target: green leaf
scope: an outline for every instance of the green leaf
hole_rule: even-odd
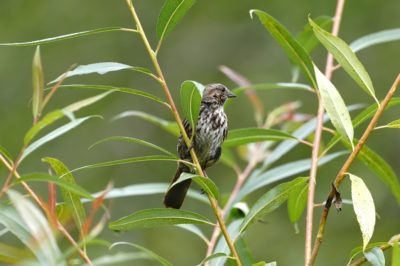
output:
[[[139,184],[131,185],[119,188],[113,188],[105,195],[105,199],[120,198],[135,196],[151,195],[158,194],[165,194],[165,193],[169,187],[169,183],[146,183],[144,184]],[[206,198],[198,192],[193,190],[189,189],[188,196],[201,202],[209,204],[209,202]],[[96,198],[102,195],[105,191],[100,191],[100,192],[92,194],[93,198]],[[83,202],[87,202],[85,199]]]
[[[50,226],[40,210],[22,195],[15,191],[8,189],[7,193],[11,201],[26,227],[31,237],[30,241],[34,243],[35,247],[33,251],[39,261],[40,261],[41,265],[66,265],[62,258],[63,258],[62,254],[58,246]]]
[[[32,83],[33,87],[32,102],[32,107],[33,115],[34,119],[38,119],[37,118],[40,114],[42,110],[42,107],[44,95],[44,76],[40,52],[40,48],[41,47],[37,46],[33,59],[32,68]]]
[[[11,154],[8,152],[6,148],[0,145],[0,154],[4,156],[9,162],[12,162],[13,161],[12,158]]]
[[[310,57],[306,51],[301,46],[285,27],[267,13],[260,10],[251,10],[250,15],[256,14],[260,20],[267,30],[271,33],[272,37],[276,40],[285,51],[287,55],[292,61],[294,63],[298,65],[315,89],[316,85],[314,70],[312,62]]]
[[[122,113],[121,113],[114,117],[113,116],[113,120],[115,120],[127,117],[139,117],[149,122],[150,122],[163,129],[174,136],[178,137],[180,133],[179,134],[179,129],[176,123],[171,121],[168,121],[153,115],[144,112],[138,111],[126,111]]]
[[[324,107],[327,112],[330,119],[332,123],[339,133],[345,138],[353,145],[353,141],[354,133],[350,115],[344,102],[342,98],[339,93],[335,87],[325,75],[321,73],[319,69],[315,65],[315,70],[318,86],[321,96]]]
[[[240,201],[252,192],[263,187],[273,183],[301,173],[309,170],[311,166],[311,160],[309,159],[300,160],[291,162],[276,167],[264,172],[256,170],[249,178],[247,182],[243,186],[239,192],[234,202],[235,203]],[[323,165],[347,153],[347,151],[342,151],[334,153],[322,157],[318,162],[318,166]]]
[[[375,45],[388,42],[396,41],[400,40],[400,28],[396,28],[394,29],[386,30],[373,33],[362,37],[349,44],[350,48],[353,52],[357,52],[361,50],[369,47]]]
[[[374,248],[370,251],[369,252],[365,252],[364,255],[367,259],[372,265],[373,266],[385,266],[385,259],[383,251],[379,248],[375,247],[377,248]]]
[[[214,225],[208,219],[201,215],[193,212],[182,210],[166,208],[156,208],[152,209],[142,210],[131,214],[113,222],[109,223],[110,230],[123,231],[141,228],[149,228],[172,225],[181,224],[205,224]]]
[[[306,206],[307,202],[308,186],[308,182],[301,185],[303,186],[298,186],[289,193],[287,206],[290,220],[292,223],[296,223],[300,218]]]
[[[349,175],[351,182],[351,189],[353,205],[354,210],[356,214],[359,225],[362,233],[363,243],[363,249],[365,250],[366,247],[373,234],[375,223],[375,207],[372,196],[370,192],[362,179],[354,175],[350,174]]]
[[[111,245],[109,249],[111,250],[113,247],[121,245],[126,245],[131,246],[144,252],[156,261],[157,261],[164,266],[174,266],[164,258],[160,256],[152,251],[139,245],[128,242],[116,242]]]
[[[75,193],[69,189],[63,188],[65,187],[60,186],[62,197],[66,205],[71,211],[73,215],[76,225],[82,236],[83,236],[83,228],[85,221],[86,217],[86,213],[82,203],[80,195]],[[62,176],[62,180],[72,185],[77,185],[74,177],[69,170],[62,162],[57,159],[48,157],[42,159],[43,162],[49,163],[52,168],[58,176]]]
[[[350,254],[349,258],[350,257],[349,261],[350,262],[358,255],[362,253],[363,253],[363,246],[358,246],[351,250]],[[365,250],[369,250],[375,247],[379,247],[383,245],[387,244],[387,242],[377,242],[373,243],[369,243],[366,248]]]
[[[74,69],[62,74],[54,80],[48,83],[48,85],[51,84],[56,83],[67,78],[80,75],[84,75],[96,73],[102,75],[107,73],[112,72],[123,70],[127,70],[127,69],[143,73],[151,76],[152,72],[145,68],[140,67],[136,67],[120,63],[114,62],[101,62],[99,63],[94,63],[86,65],[79,65]]]
[[[142,252],[118,252],[114,254],[109,254],[92,259],[92,264],[98,266],[108,266],[120,265],[129,261],[138,260],[149,259],[148,255]],[[85,264],[82,266],[90,266],[89,264]],[[129,264],[132,265],[133,263]]]
[[[113,92],[112,89],[111,91],[107,91],[101,94],[90,97],[83,100],[78,101],[67,106],[63,108],[63,111],[67,113],[66,115],[68,115],[68,113],[72,113],[77,111],[83,108],[93,104],[104,98]]]
[[[316,37],[310,24],[308,23],[307,23],[302,31],[298,34],[296,39],[301,46],[310,54],[319,43],[318,39]],[[328,16],[321,16],[316,18],[315,18],[314,22],[321,28],[326,30],[330,29],[333,23],[333,18]]]
[[[235,246],[237,250],[239,257],[243,265],[252,265],[255,259],[248,245],[243,237],[238,239],[235,242]],[[229,265],[235,266],[237,265],[235,260],[229,260]]]
[[[392,266],[400,265],[400,249],[399,244],[397,241],[393,243],[392,258]]]
[[[344,41],[328,32],[322,29],[309,18],[310,25],[312,26],[315,34],[320,41],[324,46],[334,57],[343,68],[356,83],[373,98],[378,103],[372,83],[372,82],[367,72],[362,64],[358,59],[354,53],[350,48]]]
[[[285,83],[281,82],[279,83],[269,83],[253,84],[248,86],[244,86],[232,89],[232,92],[237,96],[243,94],[246,90],[250,89],[255,90],[264,90],[285,89],[301,90],[308,91],[313,91],[313,90],[309,85],[300,83]]]
[[[186,180],[192,179],[195,182],[209,195],[213,197],[214,199],[218,200],[219,198],[219,192],[218,188],[215,184],[210,178],[197,175],[188,173],[182,173],[178,179],[172,184],[170,188],[171,188],[180,183]]]
[[[169,105],[164,101],[160,98],[147,92],[135,89],[123,87],[119,87],[103,85],[90,85],[74,84],[70,84],[68,85],[62,85],[59,87],[64,88],[89,89],[100,90],[102,90],[114,92],[119,92],[128,94],[141,96],[146,98],[163,104],[169,107]]]
[[[180,93],[181,101],[181,105],[184,115],[189,122],[193,131],[194,131],[197,124],[199,113],[201,101],[201,96],[204,86],[198,82],[192,81],[184,81],[181,86]]]
[[[201,230],[201,229],[196,226],[192,224],[179,224],[175,226],[179,228],[180,228],[192,233],[197,236],[201,239],[207,244],[209,243],[209,241],[205,235]]]
[[[400,119],[396,120],[395,120],[385,125],[377,127],[374,129],[389,128],[400,128]]]
[[[0,262],[2,262],[6,263],[5,265],[13,264],[18,264],[21,260],[28,259],[32,259],[32,253],[27,250],[26,250],[9,245],[8,244],[0,243]]]
[[[200,262],[197,266],[201,266],[205,264],[205,263],[213,260],[214,259],[223,257],[228,258],[228,255],[222,252],[217,252],[219,253],[215,253],[207,257]]]
[[[250,210],[250,211],[245,217],[243,222],[240,227],[240,233],[243,233],[248,227],[250,225],[258,220],[262,217],[273,211],[279,207],[283,203],[288,199],[290,192],[297,188],[299,186],[303,187],[306,182],[308,181],[308,177],[300,177],[288,182],[283,183],[278,185],[260,197]]]
[[[244,128],[242,129],[230,130],[227,138],[224,143],[224,147],[232,147],[249,143],[259,142],[266,141],[273,141],[291,139],[297,139],[289,134],[285,132],[277,130],[270,129],[256,128]]]
[[[33,46],[50,43],[78,37],[89,35],[106,32],[119,31],[132,31],[134,30],[118,27],[104,27],[106,28],[102,28],[90,30],[79,32],[63,35],[58,36],[44,39],[26,42],[6,43],[0,43],[0,46]]]
[[[21,161],[25,158],[31,153],[43,145],[52,140],[62,135],[75,128],[87,120],[91,118],[97,117],[99,116],[88,116],[81,118],[72,120],[72,121],[52,131],[46,135],[29,145],[24,151],[21,157]]]
[[[44,173],[32,173],[21,176],[18,180],[17,178],[16,183],[35,181],[42,182],[50,182],[54,183],[64,190],[76,195],[78,195],[85,198],[91,199],[93,198],[90,193],[86,191],[86,190],[75,183],[71,183],[69,180],[61,179],[60,177],[54,176]],[[47,159],[51,159],[49,158],[44,158]],[[66,176],[66,174],[63,175]]]
[[[173,157],[177,157],[172,153],[170,152],[165,149],[154,144],[140,139],[130,137],[118,136],[112,136],[114,137],[109,137],[96,142],[89,147],[89,149],[90,149],[99,144],[112,141],[124,141],[128,142],[135,143],[152,148],[162,152]]]
[[[163,40],[175,27],[193,5],[195,2],[195,0],[166,0],[161,10],[160,14],[158,18],[156,29],[159,42],[158,46],[160,46]]]

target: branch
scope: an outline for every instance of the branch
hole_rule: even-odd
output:
[[[179,128],[183,138],[188,148],[190,145],[190,140],[185,131],[182,121],[180,117],[173,99],[165,79],[159,63],[157,57],[158,48],[156,52],[152,49],[150,44],[144,31],[138,16],[132,3],[131,0],[125,0],[128,6],[137,27],[137,30],[143,42],[152,62],[157,74],[159,81],[164,92],[166,96],[167,100],[171,107],[171,111]],[[242,265],[235,247],[234,243],[230,237],[217,202],[214,198],[207,194],[209,201],[217,220],[221,230],[228,245],[233,256],[236,261],[238,266]],[[196,165],[196,171],[200,176],[206,177],[201,167],[195,152],[193,148],[190,151],[193,163]]]
[[[324,109],[321,98],[319,93],[317,93],[318,101],[317,126],[316,126],[314,143],[313,144],[310,173],[310,177],[308,193],[307,205],[306,224],[305,247],[305,265],[309,266],[312,265],[311,258],[312,235],[313,221],[314,202],[316,182],[317,171],[318,165],[318,155],[320,147],[322,129],[323,127],[323,121]],[[338,0],[337,3],[332,33],[335,37],[338,35],[342,14],[344,6],[345,0]],[[330,80],[334,69],[333,66],[333,56],[329,53],[327,57],[325,72],[325,76]]]
[[[314,243],[310,265],[314,264],[315,260],[322,242],[324,232],[327,219],[332,202],[335,195],[335,191],[340,185],[344,179],[347,172],[368,138],[374,129],[378,121],[394,94],[400,82],[400,72],[384,99],[378,107],[378,108],[365,131],[352,152],[349,156],[337,175],[333,184],[334,185],[331,190],[327,198],[325,206],[320,219],[319,228],[317,236]]]

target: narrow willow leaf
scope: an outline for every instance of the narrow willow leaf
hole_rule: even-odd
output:
[[[283,203],[288,199],[289,193],[298,187],[296,186],[303,186],[308,181],[308,177],[300,177],[288,182],[283,183],[273,188],[266,193],[258,199],[244,219],[244,220],[240,227],[240,233],[244,232],[248,227],[250,225],[258,220],[262,217],[273,211],[279,207]]]
[[[364,255],[371,264],[373,266],[385,266],[385,259],[383,251],[379,248],[376,247],[371,250],[367,252],[364,253]]]
[[[109,266],[120,265],[131,261],[136,260],[150,259],[149,255],[143,252],[118,252],[114,254],[109,254],[99,257],[92,259],[92,264],[98,266]],[[89,264],[85,264],[82,266],[90,266]],[[129,265],[133,265],[132,261]]]
[[[151,195],[158,194],[165,194],[165,193],[169,187],[169,183],[146,183],[144,184],[139,184],[131,185],[119,188],[113,188],[105,195],[105,199],[120,198],[135,196]],[[210,202],[206,198],[198,192],[193,190],[189,189],[188,196],[201,202],[208,204]],[[100,196],[105,192],[101,191],[97,193],[94,193],[92,196],[94,199]],[[87,200],[83,200],[83,202],[87,202]]]
[[[207,194],[218,200],[219,198],[219,191],[217,186],[216,185],[210,178],[197,175],[188,173],[182,173],[178,179],[172,184],[170,188],[171,188],[180,183],[186,180],[190,180],[190,179],[197,183]]]
[[[301,46],[310,54],[319,43],[318,39],[316,37],[310,24],[308,22],[304,27],[304,29],[297,35],[296,39]],[[315,18],[314,21],[319,27],[325,30],[329,30],[331,27],[333,23],[333,18],[328,16],[322,16]]]
[[[393,243],[392,258],[392,266],[400,265],[400,249],[399,244],[397,241]]]
[[[32,106],[33,116],[36,120],[39,115],[40,115],[42,107],[44,95],[44,76],[40,53],[40,49],[39,45],[36,49],[33,59],[32,68],[32,85],[33,89],[32,100]]]
[[[102,28],[90,30],[79,32],[48,38],[39,40],[25,42],[7,43],[0,43],[0,46],[33,46],[50,43],[78,37],[89,35],[106,32],[119,31],[132,31],[134,30],[118,27],[104,27],[106,28]]]
[[[315,70],[318,86],[321,96],[324,107],[327,112],[330,119],[332,123],[339,133],[345,138],[353,145],[353,138],[354,134],[353,127],[350,115],[344,102],[342,98],[337,90],[333,84],[327,79],[325,75],[321,73],[319,69],[315,65]]]
[[[206,224],[213,225],[208,219],[201,215],[196,213],[183,210],[174,209],[166,208],[156,208],[152,209],[142,210],[131,214],[118,220],[109,223],[110,230],[123,231],[141,228],[150,228],[157,227],[180,224]]]
[[[156,261],[157,261],[164,266],[174,266],[164,258],[160,256],[152,251],[139,245],[133,243],[127,242],[116,242],[111,245],[109,249],[111,250],[113,248],[117,246],[124,245],[132,246],[133,247],[140,250],[140,251],[144,252]]]
[[[72,113],[77,111],[83,108],[93,104],[104,98],[113,92],[112,90],[110,91],[104,92],[104,93],[87,98],[83,100],[78,101],[69,105],[64,108],[63,109],[64,112],[70,112]]]
[[[311,159],[304,159],[280,165],[265,172],[255,172],[255,174],[249,177],[248,181],[244,184],[242,188],[239,192],[234,202],[238,202],[248,195],[252,192],[263,187],[278,181],[282,180],[309,170],[311,166]],[[347,151],[342,151],[330,154],[323,157],[318,161],[318,166],[323,165],[347,153]]]
[[[271,34],[274,39],[279,43],[293,63],[297,64],[303,72],[315,89],[316,85],[314,70],[312,62],[310,57],[306,51],[301,46],[285,27],[267,13],[260,10],[251,10],[250,15],[256,14],[262,23],[265,27]]]
[[[377,127],[374,129],[387,128],[400,128],[400,119],[396,120],[395,120],[385,125]]]
[[[16,180],[17,183],[26,182],[36,181],[41,182],[50,182],[54,183],[59,186],[66,191],[70,192],[70,193],[86,198],[91,199],[93,198],[89,192],[88,192],[83,188],[75,183],[72,183],[56,176],[54,176],[44,173],[32,173],[21,176],[19,179]]]
[[[242,129],[230,130],[227,138],[224,143],[224,147],[232,147],[245,144],[250,143],[265,141],[271,141],[291,139],[297,139],[289,134],[285,132],[277,130],[270,129],[256,128],[244,128]]]
[[[60,186],[62,194],[62,197],[66,205],[71,211],[73,215],[75,222],[76,226],[83,236],[84,225],[86,217],[86,213],[83,204],[82,204],[80,195],[75,193],[69,189],[63,188],[65,187]],[[73,185],[77,185],[74,176],[70,172],[68,168],[59,160],[54,158],[47,157],[42,159],[42,161],[48,163],[58,176],[62,176],[62,180],[66,181],[68,183]]]
[[[54,80],[47,84],[52,84],[73,76],[84,75],[96,73],[102,75],[107,73],[112,72],[123,70],[127,70],[127,69],[143,73],[148,75],[151,74],[151,71],[145,68],[140,67],[136,67],[120,63],[114,62],[103,62],[99,63],[94,63],[86,65],[80,65],[74,69],[67,72],[61,75]]]
[[[313,91],[313,90],[309,85],[300,83],[285,83],[281,82],[279,83],[269,83],[253,84],[248,86],[244,86],[232,89],[233,93],[238,96],[242,94],[247,90],[251,89],[252,90],[264,90],[285,89],[301,90],[306,91]]]
[[[157,36],[159,40],[159,47],[162,42],[167,36],[174,28],[184,16],[187,12],[193,5],[195,2],[195,0],[166,0],[161,10],[160,14],[158,18],[156,29],[157,33]]]
[[[241,237],[235,241],[235,246],[237,249],[238,254],[241,261],[243,265],[253,265],[254,260],[255,260],[253,255],[248,245],[243,237]],[[233,262],[229,264],[231,265],[236,265],[236,261],[231,260],[231,261],[228,262]]]
[[[362,179],[354,175],[350,174],[349,175],[351,182],[351,189],[353,205],[354,210],[356,214],[359,225],[362,233],[363,243],[363,249],[365,250],[366,247],[373,234],[375,223],[375,207],[372,196],[370,192]]]
[[[138,111],[126,111],[112,118],[115,120],[127,117],[139,117],[158,126],[174,136],[179,136],[179,129],[176,123],[171,121],[168,121],[153,115],[144,112]]]
[[[97,117],[99,116],[89,116],[77,119],[76,119],[52,131],[46,135],[29,145],[24,151],[21,157],[21,161],[25,158],[31,153],[43,145],[52,140],[62,135],[75,128],[84,122],[91,118]]]
[[[378,103],[373,86],[372,82],[367,72],[362,64],[350,48],[344,41],[328,32],[322,29],[310,19],[309,20],[310,24],[313,28],[315,34],[320,41],[324,46],[334,57],[341,65],[351,78]]]
[[[292,223],[296,223],[300,218],[306,206],[307,202],[308,187],[308,183],[307,182],[302,185],[298,186],[289,193],[287,205],[290,220]]]
[[[223,257],[228,258],[228,255],[222,252],[217,252],[219,253],[215,253],[207,257],[200,262],[197,266],[201,266],[205,264],[205,263],[213,260],[214,259]]]
[[[350,257],[349,261],[351,262],[356,256],[362,253],[363,253],[363,246],[358,246],[351,250],[349,257]],[[383,245],[387,244],[387,242],[376,242],[372,243],[369,243],[365,249],[366,251],[371,249],[375,247],[379,247]],[[350,264],[349,262],[348,264]]]
[[[90,149],[99,144],[112,141],[123,141],[128,142],[135,143],[152,148],[162,152],[173,157],[177,157],[172,153],[170,152],[165,149],[154,144],[140,139],[129,137],[117,136],[113,136],[115,137],[109,137],[96,142],[89,147],[89,149]]]
[[[197,124],[199,113],[201,101],[201,97],[204,86],[198,82],[192,81],[184,81],[181,86],[180,93],[181,101],[181,105],[184,115],[189,122],[193,131]]]
[[[69,84],[67,85],[62,85],[59,87],[63,88],[67,88],[86,89],[103,90],[113,92],[119,92],[134,95],[141,96],[143,97],[157,102],[169,106],[167,103],[160,98],[147,92],[135,89],[123,87],[119,87],[103,85],[93,85],[73,84]]]
[[[66,265],[62,258],[62,254],[58,246],[50,226],[45,218],[38,208],[22,195],[17,192],[12,190],[8,190],[7,193],[12,203],[15,207],[18,213],[22,219],[32,237],[31,241],[34,241],[37,246],[36,249],[40,250],[40,255],[36,252],[35,254],[42,265]]]
[[[0,154],[4,156],[9,162],[12,162],[13,161],[12,158],[11,154],[7,151],[7,149],[0,145]]]
[[[32,253],[26,250],[9,245],[8,244],[0,243],[0,262],[3,262],[7,264],[5,265],[13,264],[17,264],[18,261],[30,259],[33,257]]]
[[[349,45],[351,49],[353,52],[357,52],[361,50],[369,47],[375,45],[388,42],[396,41],[400,40],[400,28],[396,28],[394,29],[386,30],[373,33],[362,37],[354,41]]]
[[[209,243],[209,241],[205,235],[201,230],[200,228],[192,224],[179,224],[175,226],[179,228],[180,228],[192,233],[197,236],[201,239],[207,244]]]

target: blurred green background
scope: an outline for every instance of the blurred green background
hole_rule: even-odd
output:
[[[308,16],[333,15],[336,2],[313,0],[294,1],[284,0],[220,1],[199,0],[164,43],[159,58],[174,97],[178,100],[179,85],[185,80],[196,80],[204,84],[218,82],[235,87],[217,68],[222,64],[231,67],[255,83],[266,82],[289,82],[291,78],[291,66],[284,53],[258,21],[249,19],[249,10],[256,8],[266,11],[276,18],[295,34],[303,28]],[[141,110],[171,120],[172,116],[158,104],[133,96],[115,94],[78,113],[78,117],[97,113],[105,119],[94,119],[41,148],[29,157],[20,168],[21,173],[46,171],[46,165],[40,162],[41,157],[52,156],[66,163],[71,169],[92,163],[154,153],[140,146],[111,143],[88,150],[89,145],[105,137],[118,135],[142,138],[174,151],[177,140],[155,127],[136,118],[109,121],[114,115],[127,110]],[[27,41],[108,26],[135,27],[124,1],[90,0],[48,1],[0,0],[0,42]],[[0,47],[0,144],[4,146],[15,156],[21,147],[23,136],[32,123],[30,100],[31,96],[31,63],[35,47]],[[52,80],[74,64],[85,64],[111,61],[152,68],[140,39],[133,33],[113,32],[44,45],[41,49],[46,81]],[[286,208],[282,207],[251,228],[245,237],[256,260],[277,261],[279,265],[303,265],[304,221],[299,223],[300,233],[296,234],[288,218]],[[178,265],[197,265],[205,255],[206,247],[196,237],[177,228],[159,228],[116,234],[106,229],[101,236],[110,241],[129,241],[144,245]],[[396,0],[380,1],[350,1],[346,4],[340,34],[345,41],[350,42],[366,34],[400,26],[400,2]],[[83,171],[76,174],[79,183],[90,192],[102,190],[111,179],[116,187],[146,182],[168,182],[175,169],[174,163],[145,163]],[[351,206],[345,205],[341,213],[331,212],[317,264],[326,266],[345,265],[351,249],[361,244],[361,235]],[[350,171],[362,177],[372,192],[379,217],[372,241],[386,241],[400,230],[399,207],[388,189],[360,163],[356,163]],[[400,69],[399,41],[369,48],[358,53],[374,83],[378,98],[383,98]],[[122,71],[101,76],[93,75],[70,79],[65,83],[104,84],[137,88],[164,97],[159,85],[137,73]],[[384,129],[373,134],[367,143],[391,164],[396,173],[400,172],[398,131]],[[309,93],[283,90],[259,93],[267,112],[283,103],[297,100],[302,102],[301,112],[316,114],[316,99]],[[162,207],[162,195],[113,200],[111,204],[112,220],[147,207]],[[347,104],[373,102],[342,70],[335,72],[333,80]],[[139,0],[134,2],[148,36],[155,44],[155,25],[163,0]],[[227,109],[231,128],[255,126],[251,107],[244,96],[235,100]],[[330,184],[344,159],[343,157],[319,169],[316,202],[322,202],[330,188]],[[61,107],[98,92],[60,89],[46,111]],[[229,193],[235,181],[234,172],[220,164],[207,171],[224,193]],[[311,151],[304,147],[298,147],[277,163],[310,157]],[[183,208],[197,211],[212,217],[209,207],[188,199]],[[313,54],[313,59],[323,70],[327,53],[320,46]],[[399,118],[398,109],[394,108],[384,115],[381,123]],[[345,181],[341,189],[343,199],[350,197],[349,182]],[[103,246],[90,250],[93,258],[108,252]],[[261,194],[263,189],[248,199],[250,205]],[[142,261],[133,265],[158,265],[150,261]],[[3,181],[7,173],[0,165],[0,175]],[[316,224],[321,210],[316,209]],[[39,191],[46,186],[34,184]],[[360,130],[356,130],[356,136],[360,137]],[[65,123],[66,118],[57,125]]]

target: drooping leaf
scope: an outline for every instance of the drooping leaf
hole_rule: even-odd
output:
[[[211,196],[218,201],[219,197],[219,191],[217,186],[216,185],[210,178],[197,175],[188,173],[182,173],[178,179],[172,184],[170,188],[171,188],[180,183],[186,180],[190,179],[197,183],[207,194]]]
[[[49,84],[57,83],[58,81],[66,79],[75,76],[91,74],[96,73],[102,75],[107,73],[112,72],[123,70],[127,70],[127,69],[143,73],[148,75],[151,74],[151,71],[145,68],[140,67],[136,67],[120,63],[114,62],[103,62],[99,63],[94,63],[86,65],[80,65],[76,67],[76,68],[65,73],[48,83]]]
[[[323,105],[332,123],[338,132],[352,144],[353,142],[354,131],[350,115],[342,98],[339,93],[335,87],[325,75],[321,73],[319,69],[315,65],[315,72],[319,91],[321,95]]]
[[[44,39],[26,42],[6,43],[0,43],[0,46],[33,46],[50,43],[78,37],[89,35],[106,32],[119,31],[132,31],[132,30],[124,28],[116,27],[104,27],[106,28],[102,28],[90,30],[79,32],[63,35],[58,36]]]
[[[181,101],[181,105],[184,115],[189,122],[193,131],[197,124],[199,113],[201,101],[201,97],[204,86],[198,82],[192,81],[184,81],[181,86],[180,93]]]
[[[362,253],[363,253],[363,246],[358,246],[354,248],[353,248],[350,253],[349,257],[350,257],[349,261],[350,262],[358,255]],[[381,246],[387,244],[387,242],[376,242],[374,243],[369,243],[365,249],[365,251],[372,249],[372,248]]]
[[[364,253],[364,255],[371,264],[373,266],[385,266],[385,259],[383,251],[379,248],[376,247],[371,250],[367,252]]]
[[[366,35],[354,41],[349,45],[351,49],[354,53],[371,46],[383,43],[389,42],[396,41],[400,40],[400,28],[394,28],[396,29],[385,30]]]
[[[91,199],[93,198],[89,192],[88,192],[83,188],[75,183],[72,183],[56,176],[54,176],[44,173],[31,173],[21,176],[22,177],[16,180],[17,183],[24,182],[29,182],[33,181],[42,182],[50,182],[54,183],[59,186],[66,191],[70,192],[70,193],[86,198]]]
[[[273,183],[309,170],[311,166],[311,159],[305,159],[283,164],[264,172],[255,170],[239,192],[234,202],[235,203],[241,200],[252,192],[258,189]],[[330,154],[323,157],[318,161],[318,166],[323,165],[347,153],[347,151],[342,151]]]
[[[112,136],[114,137],[109,137],[96,142],[90,146],[90,149],[99,144],[112,141],[124,141],[128,142],[135,143],[149,147],[155,149],[164,153],[171,156],[176,157],[174,154],[159,146],[149,142],[139,139],[130,137],[118,136]]]
[[[324,46],[334,57],[341,65],[343,68],[349,75],[358,85],[378,102],[376,97],[372,82],[367,72],[362,64],[348,45],[341,39],[322,29],[310,19],[309,20],[310,24],[312,27],[316,36]]]
[[[399,244],[397,241],[393,243],[392,258],[392,266],[400,265],[400,249]]]
[[[159,42],[158,46],[160,46],[162,42],[167,36],[174,28],[184,16],[187,12],[193,5],[195,2],[195,0],[166,0],[161,10],[160,14],[158,18],[156,29]]]
[[[244,128],[242,129],[230,130],[228,136],[224,143],[224,147],[232,147],[249,143],[259,142],[266,141],[271,141],[291,139],[297,139],[289,134],[285,132],[277,130],[270,129],[256,128]]]
[[[126,111],[122,113],[121,113],[113,118],[113,120],[115,120],[127,117],[139,117],[158,126],[174,136],[179,136],[179,129],[176,123],[174,122],[165,120],[156,116],[144,112],[138,111]]]
[[[113,248],[117,246],[124,245],[132,246],[133,247],[140,250],[140,251],[144,252],[156,261],[157,261],[164,266],[173,266],[173,264],[172,264],[164,258],[160,256],[152,251],[139,245],[133,243],[127,242],[116,242],[111,245],[109,249],[111,250]]]
[[[240,227],[240,233],[244,232],[248,227],[250,225],[258,220],[262,217],[275,210],[284,202],[288,199],[290,192],[294,190],[298,186],[303,186],[308,181],[308,177],[300,177],[288,182],[283,183],[273,188],[266,193],[258,199],[244,219],[244,220]]]
[[[365,250],[366,247],[373,234],[375,223],[375,207],[372,196],[370,192],[362,179],[354,175],[350,174],[349,175],[351,182],[351,189],[353,205],[354,210],[356,214],[359,225],[362,233],[363,243],[363,249]]]
[[[31,237],[33,237],[29,240],[34,242],[36,246],[33,252],[42,265],[66,265],[56,241],[55,237],[46,219],[37,207],[35,206],[27,199],[22,195],[15,191],[11,190],[7,190],[7,193],[11,201],[26,227]]]
[[[307,203],[308,184],[306,181],[302,186],[298,186],[289,193],[287,206],[290,220],[292,223],[296,223],[300,218],[305,208]]]
[[[42,108],[43,101],[44,95],[44,76],[40,52],[40,48],[39,45],[36,49],[33,59],[32,68],[32,85],[33,89],[32,100],[32,106],[33,116],[36,120],[39,115],[40,115]]]
[[[309,85],[300,83],[285,83],[281,82],[279,83],[269,83],[253,84],[248,86],[244,86],[232,89],[232,92],[237,96],[243,94],[246,90],[250,89],[255,90],[264,90],[285,89],[301,90],[308,91],[313,91],[313,90]]]
[[[122,231],[131,230],[141,228],[150,228],[157,227],[180,224],[206,224],[213,225],[208,219],[201,215],[193,212],[182,210],[166,208],[156,208],[152,209],[143,210],[136,212],[112,222],[108,224],[111,230]]]
[[[309,53],[311,53],[318,44],[319,42],[315,35],[311,26],[308,22],[304,27],[304,29],[298,34],[296,39],[301,46]],[[315,17],[314,21],[319,27],[325,30],[329,30],[333,23],[333,18],[328,16],[321,16],[316,18]]]
[[[86,213],[82,203],[80,195],[75,193],[69,189],[65,189],[64,187],[60,186],[60,187],[62,193],[62,197],[66,205],[71,211],[73,215],[75,222],[76,226],[83,237],[83,229],[86,217]],[[48,163],[58,176],[62,176],[62,180],[68,183],[73,185],[77,185],[75,179],[75,178],[69,170],[62,162],[57,159],[48,157],[42,159],[42,161]]]
[[[52,131],[46,135],[29,145],[24,151],[21,157],[21,161],[38,148],[50,141],[62,135],[75,128],[87,120],[91,118],[97,117],[99,116],[88,116],[81,118],[75,119],[68,123]]]
[[[101,90],[113,92],[119,92],[134,95],[141,96],[148,99],[152,100],[156,102],[161,103],[167,106],[169,106],[167,103],[160,98],[154,95],[144,91],[125,87],[120,87],[104,85],[93,85],[73,84],[70,84],[66,85],[61,85],[60,88],[69,88],[84,89],[88,89]]]
[[[271,34],[274,39],[279,43],[293,63],[297,64],[303,72],[306,77],[315,89],[316,85],[314,70],[312,62],[310,57],[304,49],[290,33],[287,29],[276,20],[268,14],[260,10],[251,10],[250,15],[256,14],[262,23],[265,27]]]

